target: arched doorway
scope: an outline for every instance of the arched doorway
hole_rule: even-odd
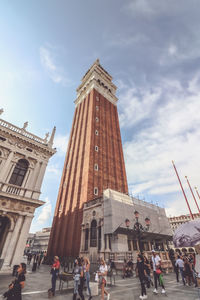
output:
[[[0,216],[0,256],[1,258],[2,251],[5,243],[9,228],[11,223],[9,218],[5,216]]]

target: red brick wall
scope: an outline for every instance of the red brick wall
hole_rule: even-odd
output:
[[[98,187],[98,196],[102,195],[104,189],[109,188],[128,194],[128,188],[124,160],[121,139],[117,109],[117,107],[110,102],[95,90],[93,89],[80,104],[76,108],[70,138],[62,175],[55,212],[48,249],[48,255],[73,256],[78,255],[80,247],[80,241],[82,217],[82,209],[85,202],[97,197],[94,193],[94,187]],[[94,163],[98,164],[98,172],[94,168]],[[98,146],[98,152],[95,151],[95,145]],[[95,134],[95,130],[98,130],[98,135]],[[99,96],[99,102],[95,97]],[[58,210],[62,205],[62,211]],[[98,116],[99,122],[95,121]],[[98,106],[98,111],[95,106]]]

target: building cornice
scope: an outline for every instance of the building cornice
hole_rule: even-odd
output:
[[[45,201],[43,201],[31,198],[24,197],[14,194],[13,195],[11,194],[8,195],[8,193],[1,191],[0,193],[0,197],[6,199],[8,199],[12,201],[13,200],[21,201],[23,203],[28,203],[29,205],[33,204],[35,208],[36,206],[36,208],[41,206],[41,205],[45,204]]]
[[[48,146],[47,141],[46,144],[44,143],[45,139],[40,139],[41,138],[36,139],[35,137],[37,136],[33,135],[30,135],[29,132],[25,132],[28,134],[26,135],[21,132],[16,131],[12,128],[15,128],[10,126],[13,125],[1,119],[0,120],[0,132],[4,133],[6,136],[11,137],[16,139],[27,146],[28,147],[32,147],[32,146],[36,147],[46,153],[48,153],[48,156],[51,156],[56,153],[56,149]],[[7,128],[6,124],[10,124],[9,128],[8,126]],[[42,144],[38,139],[44,142]],[[17,126],[16,128],[18,128]],[[3,144],[2,145],[3,147]]]

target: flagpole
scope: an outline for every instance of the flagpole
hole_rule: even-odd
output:
[[[185,177],[186,179],[191,192],[194,200],[196,204],[199,214],[200,212],[200,210],[196,199],[192,190],[191,186],[187,177],[186,175]]]
[[[188,201],[185,193],[180,179],[176,168],[173,160],[172,162],[173,166],[179,182],[183,193],[185,199],[190,213],[191,219],[194,219],[192,212],[190,208],[189,203]]]

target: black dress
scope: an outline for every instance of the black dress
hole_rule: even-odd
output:
[[[141,261],[142,262],[137,262],[137,265],[138,275],[141,285],[141,295],[143,295],[141,296],[146,295],[145,280],[145,267],[143,262]]]
[[[8,290],[4,295],[5,298],[7,298],[7,300],[22,300],[21,291],[22,290],[21,285],[20,283],[25,281],[25,277],[24,273],[20,273],[22,274],[19,274],[14,282],[13,287],[13,288]]]

